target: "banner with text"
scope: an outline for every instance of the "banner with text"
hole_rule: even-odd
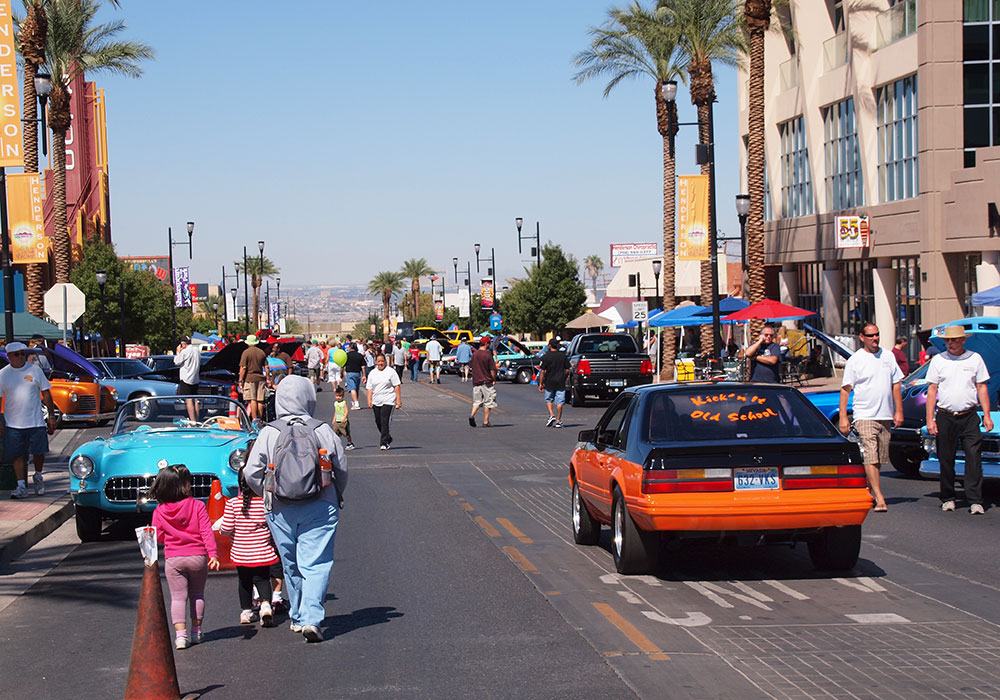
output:
[[[14,35],[10,0],[0,0],[0,167],[24,167],[24,161],[22,147],[22,127],[19,97],[19,85],[14,44]]]
[[[434,302],[435,314],[435,320],[443,320],[444,302],[441,300],[437,300]]]
[[[837,249],[856,248],[868,248],[870,244],[870,233],[868,216],[849,215],[845,216],[838,216],[834,219],[837,233]]]
[[[175,308],[187,308],[191,306],[191,296],[189,276],[189,267],[174,268],[174,287],[175,291],[174,298]]]
[[[277,302],[271,302],[270,305],[269,328],[273,329],[277,328],[278,324],[279,314],[279,306]]]
[[[481,309],[492,309],[494,305],[494,281],[487,279],[481,281]]]
[[[634,260],[641,260],[658,256],[659,247],[657,243],[653,242],[651,243],[616,243],[610,244],[610,250],[611,268],[621,267],[626,262]]]
[[[709,260],[708,224],[709,218],[709,179],[707,175],[679,176],[677,192],[678,228],[678,260]]]
[[[226,311],[226,318],[227,322],[236,322],[238,318],[237,303],[229,294],[224,295]]]
[[[48,256],[49,239],[44,235],[43,211],[43,202],[39,175],[34,173],[23,173],[6,175],[7,187],[8,219],[11,236],[13,258],[14,264],[47,262]]]

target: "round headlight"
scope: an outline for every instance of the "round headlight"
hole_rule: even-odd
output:
[[[247,450],[243,449],[236,449],[229,455],[229,466],[234,472],[238,472],[246,464]]]
[[[70,392],[69,396],[69,400],[74,403],[77,402],[78,398],[76,392]]]
[[[933,453],[936,452],[936,438],[932,436],[924,436],[922,439],[922,446],[925,451],[929,453]]]
[[[112,387],[109,387],[112,397],[117,401],[118,397],[118,393],[116,389]]]
[[[84,455],[76,455],[71,461],[69,467],[71,472],[76,478],[81,479],[86,478],[92,474],[94,470],[94,464],[92,459]]]

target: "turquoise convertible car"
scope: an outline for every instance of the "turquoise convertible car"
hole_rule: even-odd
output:
[[[229,398],[217,397],[206,398],[172,396],[168,397],[147,397],[128,401],[119,408],[111,437],[96,439],[79,447],[69,461],[70,491],[74,501],[77,533],[83,542],[99,539],[104,520],[151,513],[157,504],[147,496],[158,470],[172,464],[185,464],[192,473],[193,496],[207,502],[215,479],[220,480],[224,497],[236,496],[237,475],[256,436],[255,430],[242,404]],[[171,411],[177,401],[193,403],[194,418]],[[137,407],[138,402],[152,402],[154,410]]]

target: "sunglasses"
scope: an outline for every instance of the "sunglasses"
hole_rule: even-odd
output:
[[[877,333],[862,333],[861,335],[865,337],[879,337],[881,333],[875,332]]]
[[[9,357],[18,356],[25,356],[27,352],[23,351],[13,351],[15,352],[11,352],[7,353]]]

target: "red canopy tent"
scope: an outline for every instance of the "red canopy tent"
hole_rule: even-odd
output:
[[[814,312],[788,305],[773,300],[765,299],[726,316],[720,320],[727,321],[748,321],[754,319],[761,319],[771,322],[802,319],[814,315]]]

